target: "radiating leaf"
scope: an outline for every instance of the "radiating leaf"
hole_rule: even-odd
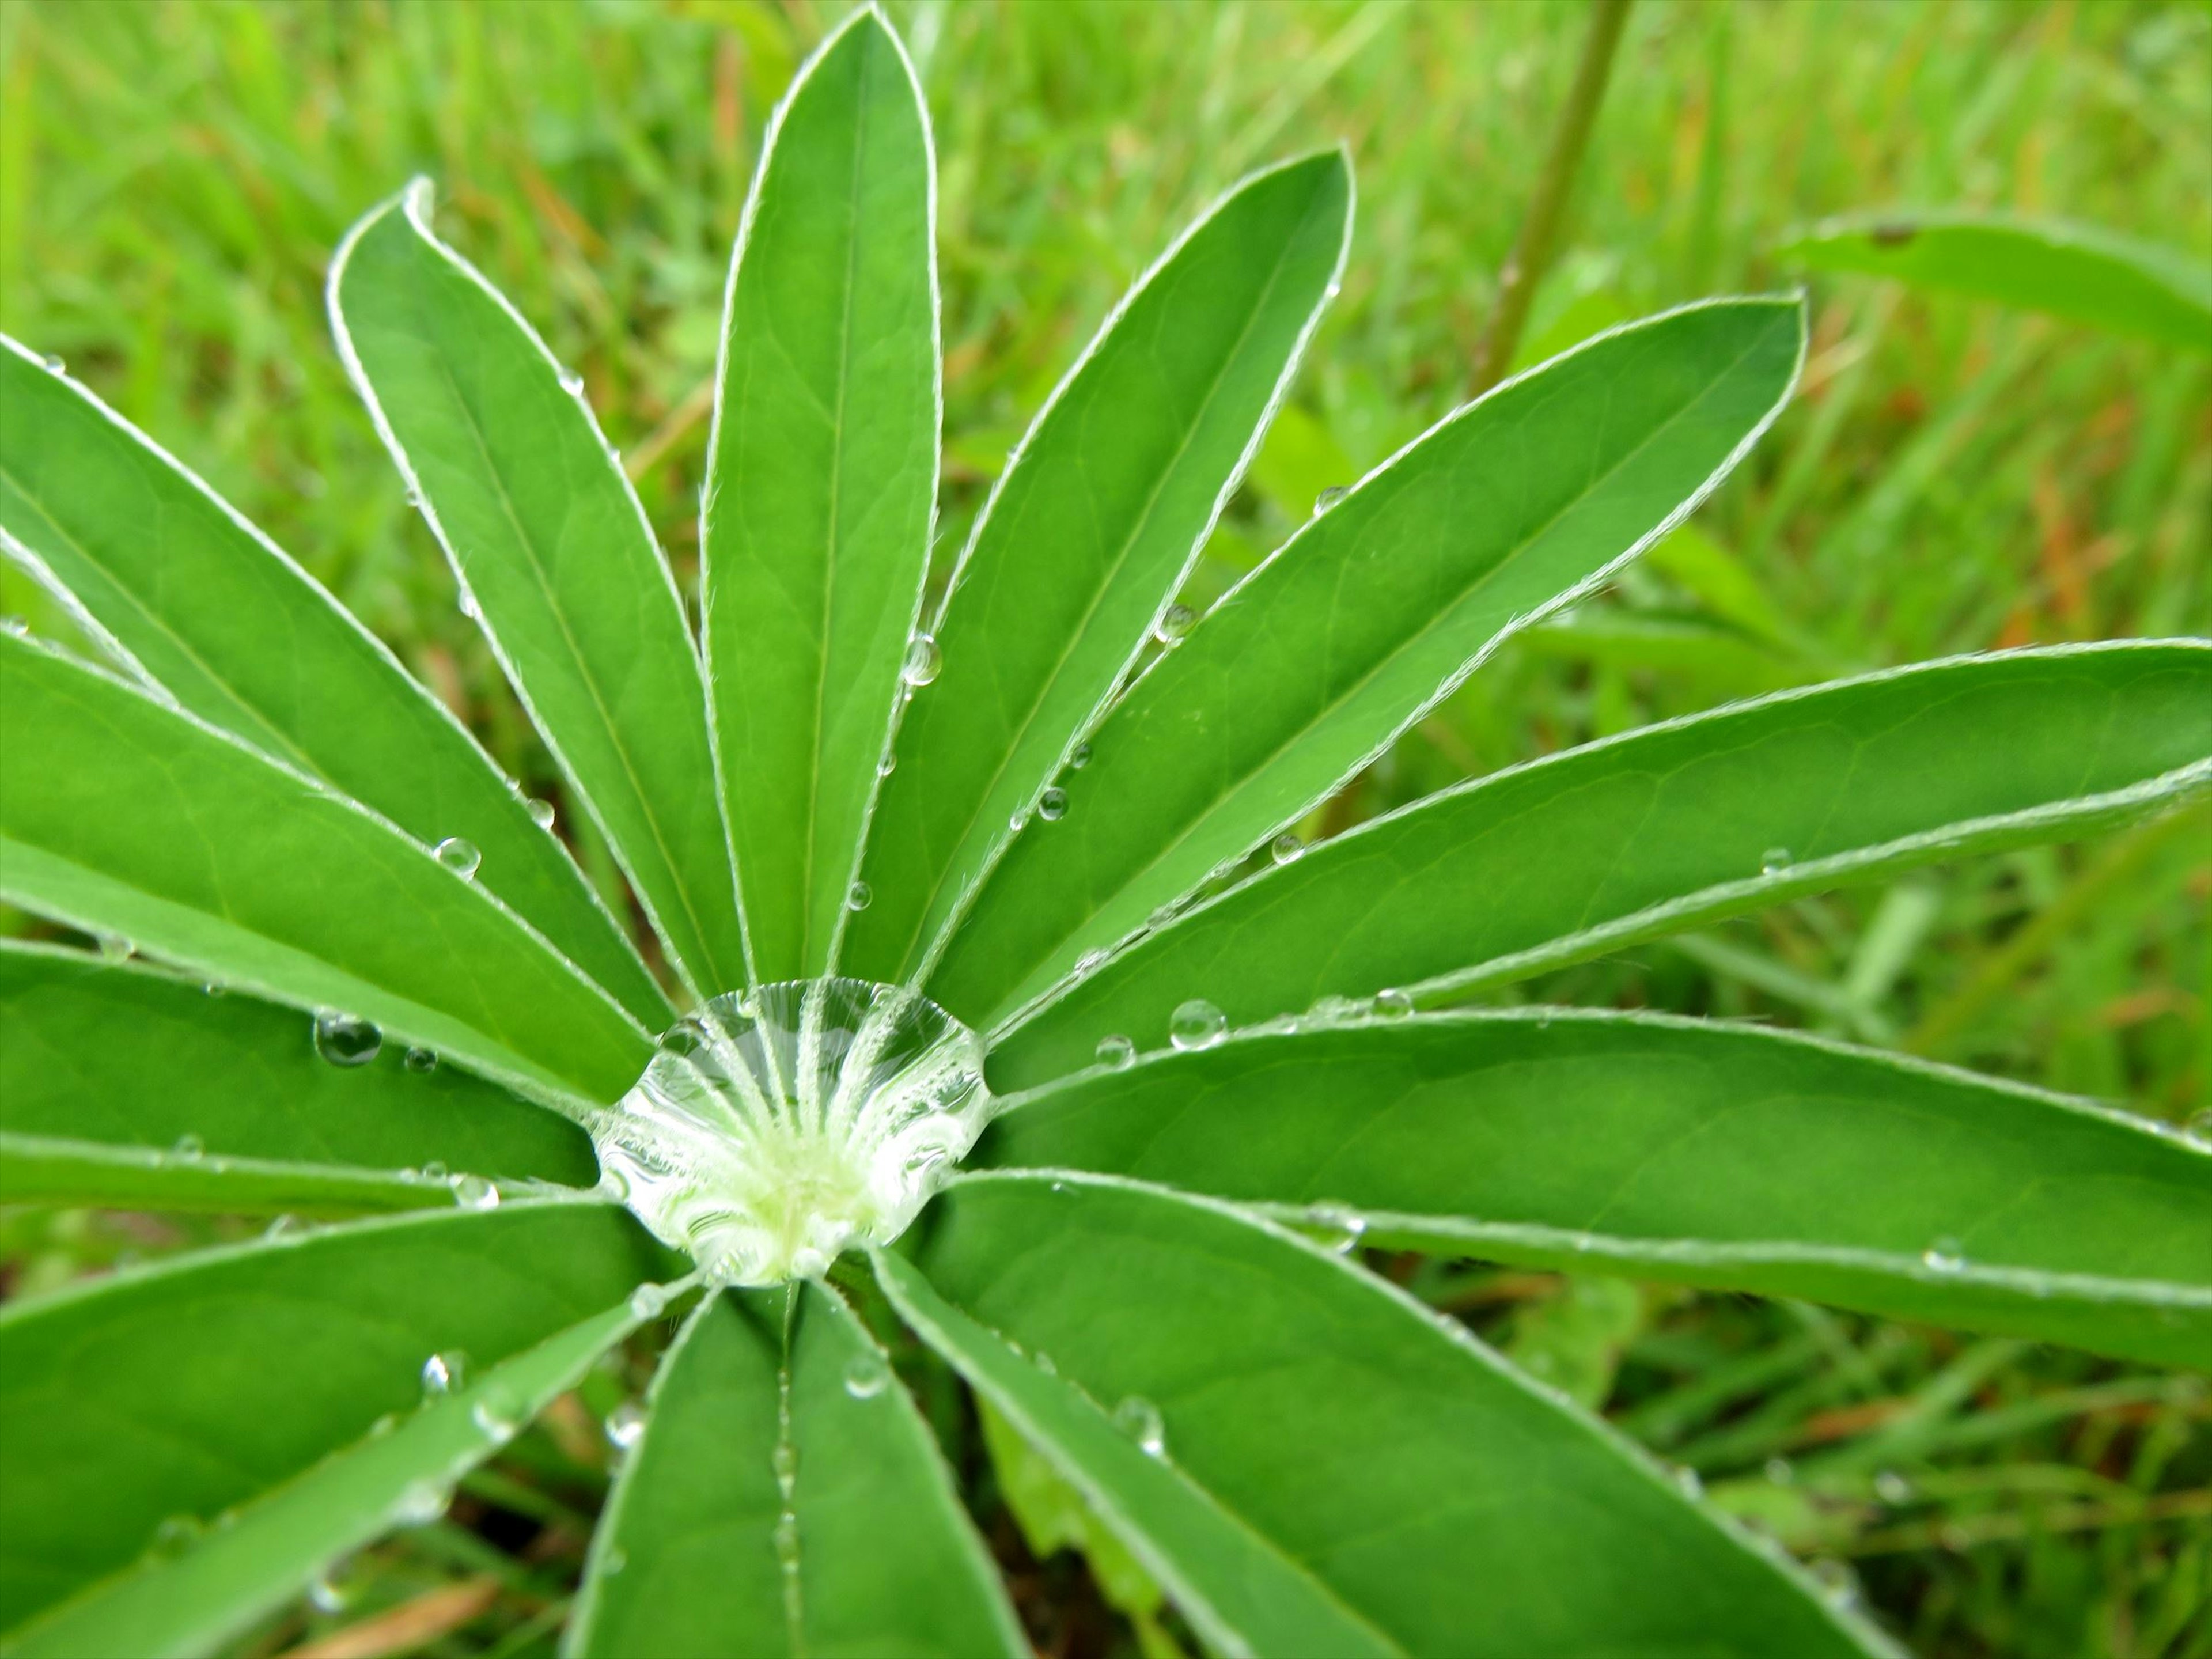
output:
[[[679,596],[636,498],[580,394],[515,310],[430,230],[428,183],[421,181],[360,222],[340,247],[331,269],[331,307],[341,355],[525,706],[608,841],[684,978],[707,995],[744,982],[743,933],[708,732],[702,679]]]
[[[992,1057],[994,1087],[1023,1088],[1088,1063],[1101,1036],[1120,1032],[1145,1049],[1164,1044],[1172,1009],[1194,996],[1215,1002],[1237,1025],[1304,1012],[1322,996],[1367,996],[1386,988],[1460,988],[1500,981],[1782,898],[1972,849],[2061,838],[2173,799],[2212,781],[2212,644],[2181,641],[2063,647],[1926,665],[1786,694],[1629,733],[1474,781],[1369,823],[1226,893],[1146,939],[1011,1036]]]
[[[556,839],[538,827],[522,800],[458,720],[324,589],[187,470],[83,389],[0,335],[0,544],[56,587],[140,669],[191,712],[367,805],[427,845],[459,836],[482,854],[477,878],[654,1030],[670,1020],[667,1001]]]
[[[1066,817],[1017,836],[930,982],[933,997],[979,1030],[996,1025],[1095,951],[1112,946],[1224,862],[1239,860],[1304,814],[1384,747],[1510,631],[1583,590],[1665,529],[1712,489],[1780,408],[1802,356],[1802,310],[1795,301],[1753,299],[1689,307],[1602,337],[1468,406],[1385,465],[1296,536],[1141,677],[1093,734],[1090,765],[1066,777]]]
[[[1351,222],[1352,184],[1344,156],[1334,150],[1271,168],[1241,185],[1210,210],[1140,279],[1045,405],[980,519],[934,626],[943,672],[905,711],[866,868],[874,902],[850,925],[858,970],[890,981],[909,975],[1008,840],[1012,817],[1028,811],[1055,775],[1186,574],[1289,379],[1340,270]]]
[[[380,1418],[411,1411],[423,1397],[426,1360],[483,1373],[624,1301],[641,1281],[668,1273],[670,1260],[623,1212],[599,1204],[557,1203],[394,1218],[180,1258],[0,1310],[0,1437],[8,1447],[8,1478],[0,1483],[0,1629],[56,1605],[40,1637],[17,1636],[23,1652],[137,1653],[206,1649],[230,1622],[295,1589],[325,1560],[390,1524],[387,1509],[407,1480],[450,1476],[455,1458],[491,1449],[461,1414],[376,1439]],[[174,1593],[132,1564],[276,1487],[264,1514],[250,1509],[162,1571],[182,1573]],[[507,1418],[514,1423],[562,1384],[533,1363]],[[610,1330],[585,1342],[577,1367],[626,1329],[627,1305]],[[361,1462],[316,1467],[331,1451],[368,1438]]]
[[[937,486],[939,404],[933,165],[925,106],[902,47],[879,13],[860,9],[802,70],[775,120],[732,260],[703,528],[703,629],[721,774],[757,971],[767,981],[822,975],[832,966],[921,600]]]
[[[642,1070],[651,1043],[637,1025],[479,889],[414,842],[314,782],[108,676],[0,632],[0,706],[8,709],[8,741],[0,746],[0,897],[89,931],[112,933],[210,980],[304,1007],[325,1006],[378,1023],[390,1041],[420,1044],[535,1094],[603,1104],[618,1097]]]
[[[451,1203],[444,1181],[402,1179],[403,1170],[591,1185],[597,1170],[589,1141],[574,1124],[396,1041],[363,1065],[335,1065],[318,1054],[310,1021],[300,1012],[237,995],[211,995],[198,983],[138,963],[114,963],[81,951],[0,942],[0,1201],[307,1212]]]
[[[1641,1276],[1824,1301],[1902,1318],[2010,1333],[2166,1364],[2212,1364],[2212,1149],[2092,1105],[1961,1072],[1756,1028],[1632,1015],[1541,1009],[1391,1019],[1236,1037],[1210,1050],[1163,1055],[1048,1089],[998,1121],[975,1155],[983,1164],[1097,1170],[1237,1200],[1342,1209],[1364,1218],[1369,1237],[1547,1267],[1621,1265]]]
[[[1907,212],[1829,219],[1777,250],[1815,268],[1892,277],[1921,287],[1953,291],[2197,350],[2212,350],[2212,266],[2177,250],[2126,238],[2097,227],[2051,221],[2015,220],[1972,212]]]
[[[1095,1499],[1212,1646],[1231,1652],[1333,1653],[1821,1655],[1881,1650],[1879,1639],[1819,1600],[1787,1567],[1703,1511],[1622,1437],[1516,1374],[1468,1335],[1347,1262],[1213,1202],[1078,1175],[963,1178],[924,1217],[908,1261],[884,1258],[884,1277],[917,1328]],[[1315,1609],[1303,1613],[1262,1571],[1285,1576]],[[1178,1548],[1164,1535],[1168,1519],[1186,1521],[1193,1536]],[[1330,1628],[1305,1623],[1329,1608]]]
[[[988,1556],[960,1503],[933,1437],[878,1346],[835,1290],[796,1286],[787,1361],[786,1293],[763,1291],[713,1297],[693,1315],[656,1378],[643,1437],[626,1464],[598,1535],[567,1652],[577,1656],[740,1652],[749,1655],[894,1654],[920,1659],[1030,1652]]]

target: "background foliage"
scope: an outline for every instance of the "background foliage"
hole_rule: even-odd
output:
[[[52,352],[272,532],[463,712],[534,795],[552,781],[330,349],[320,295],[325,261],[347,223],[417,170],[439,179],[444,228],[580,367],[690,592],[721,280],[763,122],[793,64],[842,7],[725,3],[421,4],[0,0],[0,328]],[[1007,447],[1107,307],[1177,225],[1252,163],[1341,136],[1354,151],[1362,198],[1346,288],[1207,568],[1224,584],[1310,507],[1455,403],[1578,39],[1580,9],[1562,3],[1154,5],[894,4],[929,92],[940,157],[949,453],[940,553],[956,545]],[[1330,809],[1333,827],[1509,761],[1756,690],[1990,645],[2212,631],[2212,362],[1953,299],[1838,277],[1815,282],[1814,352],[1800,401],[1682,541],[1574,616],[1526,635]],[[1861,1582],[1878,1613],[1921,1653],[2212,1654],[2212,1401],[2202,1379],[1796,1306],[1405,1259],[1383,1266],[1705,1478],[1712,1495]],[[2196,6],[1920,4],[1730,6],[1646,0],[1632,16],[1557,274],[1537,297],[1526,358],[1622,316],[1791,276],[1766,251],[1805,219],[1888,204],[1985,206],[2084,219],[2202,252],[2212,244],[2212,17]],[[1521,994],[1763,1018],[1895,1046],[2186,1120],[2212,1097],[2212,820],[2204,808],[2070,848],[2008,854],[1786,908],[1566,973]],[[562,1608],[605,1466],[591,1421],[627,1384],[603,1375],[486,1474],[449,1521],[393,1542],[258,1640],[263,1652],[385,1618],[347,1652],[534,1653]],[[1108,1653],[1135,1639],[1073,1555],[1036,1561],[999,1501],[976,1428],[945,1383],[936,1413],[1041,1643],[1055,1653]],[[225,1222],[0,1212],[9,1294],[223,1231]],[[18,573],[0,568],[0,610],[52,620]]]

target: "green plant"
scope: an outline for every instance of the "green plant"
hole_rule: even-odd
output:
[[[122,1273],[0,1315],[1,1613],[18,1652],[204,1651],[386,1528],[434,1518],[454,1482],[620,1343],[694,1294],[600,1528],[570,1640],[579,1652],[1012,1649],[1020,1639],[881,1337],[918,1332],[1222,1651],[1851,1651],[1882,1646],[1862,1621],[1596,1424],[1347,1259],[1355,1246],[1411,1246],[1801,1297],[2166,1363],[2203,1364],[2212,1336],[2212,1159],[2190,1140],[2078,1102],[1780,1033],[1572,1009],[1447,1011],[1516,977],[1826,885],[2152,811],[2212,776],[2212,648],[2192,641],[2008,653],[1855,679],[1664,725],[1492,775],[1307,848],[1315,808],[1511,631],[1595,586],[1713,488],[1787,396],[1802,347],[1794,301],[1696,306],[1604,336],[1458,413],[1337,500],[1200,623],[1172,598],[1336,278],[1349,223],[1349,176],[1333,154],[1255,175],[1163,258],[1041,416],[919,634],[934,480],[937,372],[927,127],[890,33],[865,13],[819,56],[779,119],[734,265],[707,518],[702,676],[678,595],[572,380],[429,228],[421,193],[370,216],[332,271],[333,316],[350,367],[591,827],[615,849],[661,952],[650,972],[526,803],[362,630],[161,453],[30,354],[0,354],[0,528],[140,683],[22,639],[0,639],[9,737],[0,780],[0,896],[109,943],[0,952],[0,1188],[9,1197],[321,1217],[396,1211]],[[793,1012],[807,1062],[860,1031],[908,1045],[871,1103],[921,1105],[876,1146],[747,1119],[744,1074]],[[707,1139],[679,1118],[714,1068],[741,1102]]]

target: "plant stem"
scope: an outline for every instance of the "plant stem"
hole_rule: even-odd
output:
[[[1607,86],[1615,51],[1632,0],[1592,0],[1590,23],[1568,98],[1553,137],[1552,144],[1512,251],[1501,271],[1497,301],[1479,349],[1469,392],[1478,397],[1502,380],[1518,347],[1531,297],[1551,261],[1560,222]]]

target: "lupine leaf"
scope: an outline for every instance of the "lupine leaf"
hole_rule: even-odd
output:
[[[335,1065],[319,1054],[307,1016],[240,995],[210,995],[200,983],[140,964],[109,963],[83,951],[0,942],[0,1200],[260,1212],[410,1207],[452,1201],[443,1181],[404,1179],[399,1172],[446,1170],[494,1177],[591,1185],[597,1172],[589,1141],[574,1124],[397,1041],[362,1065]]]
[[[1020,1089],[1088,1064],[1101,1036],[1119,1032],[1145,1049],[1164,1044],[1172,1009],[1188,998],[1211,1000],[1237,1025],[1303,1012],[1322,997],[1492,984],[1789,896],[1977,848],[2054,840],[2159,805],[2212,782],[2212,644],[2125,641],[1929,664],[1782,695],[1630,733],[1478,780],[1364,825],[1190,912],[1136,945],[1008,1038],[993,1057],[994,1086]]]
[[[459,836],[481,853],[478,878],[654,1030],[670,1019],[667,1001],[556,840],[532,822],[526,805],[458,721],[334,599],[184,467],[79,386],[0,336],[0,544],[58,589],[119,652],[191,713],[364,803],[427,845]]]
[[[324,1006],[378,1023],[391,1040],[422,1045],[546,1097],[604,1103],[620,1097],[642,1068],[651,1047],[644,1031],[478,887],[445,866],[426,848],[319,785],[112,678],[0,633],[0,704],[9,710],[9,740],[0,746],[0,897],[85,929],[116,933],[208,979],[310,1009]]]
[[[885,1280],[922,1334],[1088,1492],[1211,1645],[1230,1652],[1573,1653],[1845,1654],[1881,1650],[1879,1639],[1822,1601],[1781,1562],[1705,1513],[1623,1438],[1512,1370],[1473,1338],[1352,1265],[1227,1206],[1144,1186],[1072,1175],[973,1176],[958,1182],[923,1218],[907,1261],[885,1259]],[[1155,1516],[1173,1513],[1169,1495],[1209,1508],[1224,1535],[1166,1550]],[[1304,1629],[1296,1607],[1254,1572],[1262,1560],[1334,1613],[1333,1627]],[[1131,1431],[1111,1455],[1109,1411]],[[1139,1448],[1157,1413],[1158,1455]]]
[[[657,1375],[642,1439],[626,1464],[596,1540],[581,1604],[566,1650],[575,1656],[742,1652],[750,1655],[896,1653],[918,1659],[1030,1652],[989,1559],[958,1499],[933,1437],[874,1341],[835,1290],[798,1287],[712,1297],[694,1314]],[[799,1301],[790,1320],[787,1359],[787,1295]],[[791,1476],[788,1500],[780,1486],[780,1469]]]
[[[640,1282],[670,1271],[667,1256],[620,1210],[596,1204],[557,1203],[394,1218],[188,1256],[0,1310],[0,1435],[9,1448],[8,1479],[0,1482],[0,1629],[75,1597],[142,1559],[171,1516],[204,1523],[280,1484],[298,1482],[329,1453],[370,1436],[381,1416],[410,1412],[423,1397],[422,1368],[434,1353],[481,1374],[624,1301]],[[461,1443],[443,1426],[397,1463],[376,1459],[369,1488],[323,1468],[272,1506],[317,1492],[311,1510],[333,1500],[357,1531],[303,1559],[283,1523],[221,1532],[220,1605],[236,1613],[241,1577],[263,1597],[294,1589],[329,1556],[377,1529],[397,1484],[445,1472]],[[98,1593],[52,1619],[51,1632],[26,1651],[150,1651],[131,1640],[108,1646],[65,1635],[96,1604],[160,1620],[167,1597],[126,1587],[118,1599]]]
[[[1340,270],[1351,224],[1352,185],[1344,156],[1334,151],[1270,168],[1241,185],[1206,214],[1139,281],[1054,392],[1012,459],[970,540],[934,625],[942,675],[906,708],[866,869],[874,902],[851,923],[851,946],[861,970],[888,981],[912,972],[1010,836],[1010,822],[1051,781],[1182,581],[1289,379]]]
[[[331,264],[330,302],[341,352],[387,445],[421,503],[520,698],[606,837],[678,969],[695,988],[708,995],[744,982],[743,934],[706,720],[704,685],[680,598],[635,496],[580,395],[518,313],[430,230],[428,184],[420,182],[356,226]]]
[[[1908,212],[1856,216],[1824,222],[1777,250],[1815,268],[1892,277],[1919,287],[1953,291],[2181,347],[2212,352],[2212,267],[2176,250],[2129,239],[2096,227],[2048,221],[2013,220],[1968,212]]]
[[[1624,1266],[1644,1276],[1835,1303],[1897,1317],[2014,1334],[2169,1364],[2212,1364],[2212,1148],[2077,1101],[1960,1072],[1778,1032],[1655,1017],[1545,1009],[1503,1014],[1419,1016],[1243,1036],[1048,1088],[998,1121],[975,1154],[983,1164],[1094,1170],[1238,1200],[1349,1210],[1376,1240],[1545,1266]]]
[[[1749,300],[1692,307],[1603,336],[1471,404],[1376,471],[1298,533],[1139,678],[1094,732],[1089,766],[1066,777],[1066,817],[1017,836],[930,981],[933,996],[979,1029],[996,1026],[1095,951],[1111,947],[1224,863],[1243,859],[1357,771],[1512,630],[1586,588],[1671,525],[1717,484],[1782,406],[1802,352],[1802,310],[1794,301]]]
[[[703,629],[723,787],[757,974],[769,981],[820,975],[831,969],[921,596],[936,492],[939,410],[933,167],[925,106],[902,47],[878,13],[860,9],[803,69],[773,124],[731,270],[703,532]]]

